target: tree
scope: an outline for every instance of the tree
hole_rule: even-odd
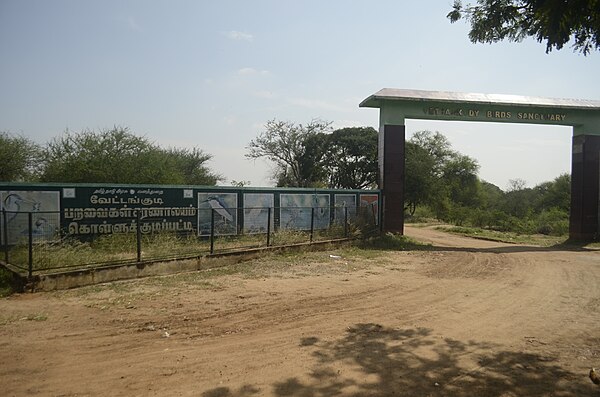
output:
[[[211,172],[204,164],[212,157],[196,148],[188,149],[163,149],[151,142],[147,138],[134,135],[126,128],[117,127],[100,132],[86,131],[79,133],[67,132],[48,143],[45,155],[46,166],[40,178],[45,182],[62,182],[85,183],[187,184],[214,185],[221,177]]]
[[[325,149],[317,134],[324,134],[330,131],[331,122],[327,122],[320,120],[313,120],[306,125],[285,121],[280,121],[273,119],[266,123],[265,130],[247,145],[248,152],[245,156],[251,159],[266,158],[275,163],[276,168],[274,178],[279,186],[314,187],[324,183],[323,178],[322,167],[317,166],[322,163]]]
[[[569,174],[565,173],[558,176],[553,181],[547,182],[537,185],[534,189],[537,193],[539,197],[535,204],[535,211],[540,212],[546,209],[555,208],[565,212],[568,212],[570,208],[570,196],[571,178]]]
[[[115,127],[114,129],[100,132],[86,131],[79,133],[66,132],[61,136],[55,138],[48,143],[46,150],[46,167],[41,177],[43,182],[93,182],[132,183],[132,179],[146,184],[148,175],[160,179],[164,169],[163,163],[157,166],[156,161],[151,162],[152,171],[143,167],[135,167],[151,160],[151,154],[156,154],[153,145],[146,138],[134,136],[125,129]]]
[[[518,42],[527,37],[535,37],[539,43],[546,41],[546,53],[550,52],[554,48],[559,50],[572,39],[574,50],[587,55],[590,51],[600,49],[600,0],[594,0],[477,0],[477,5],[468,4],[464,6],[460,0],[455,0],[452,10],[447,16],[452,23],[464,18],[470,23],[471,27],[469,37],[472,42],[491,43],[507,39],[514,42]]]
[[[457,153],[452,149],[451,144],[445,136],[438,131],[434,132],[424,130],[415,132],[409,141],[424,149],[432,158],[434,162],[432,171],[434,175],[438,177],[442,175],[444,166],[452,157],[456,156]]]
[[[307,136],[303,143],[303,153],[299,156],[298,161],[301,178],[304,187],[326,187],[328,177],[326,165],[330,134],[319,132],[320,133],[311,134]],[[281,184],[277,186],[291,186]]]
[[[26,137],[12,135],[7,132],[0,132],[0,181],[5,182],[13,182],[32,181],[37,179],[42,163],[42,150],[40,146]]]
[[[527,188],[524,180],[518,178],[509,180],[509,185],[504,197],[504,202],[502,207],[501,207],[504,212],[512,216],[523,219],[525,218],[533,212],[533,204],[536,200],[537,195],[535,189]]]
[[[451,214],[468,207],[482,205],[482,191],[477,174],[479,167],[476,160],[453,150],[449,141],[444,135],[438,132],[424,131],[418,131],[406,142],[405,207],[412,215],[418,205],[425,204],[432,208],[439,219],[447,219]]]
[[[353,189],[359,189],[374,188],[377,184],[377,176],[378,166],[377,162],[378,134],[373,127],[349,127],[335,130],[332,134],[327,136],[326,157],[325,168],[326,166],[330,188]]]
[[[491,183],[481,180],[481,189],[483,205],[482,205],[485,209],[490,210],[496,209],[500,207],[504,196],[504,192],[497,186]]]
[[[338,129],[331,133],[331,123],[315,119],[306,125],[274,120],[266,123],[264,132],[250,142],[246,157],[253,159],[265,157],[275,163],[274,179],[278,186],[311,187],[323,187],[349,189],[362,189],[375,187],[377,182],[377,153],[378,135],[376,130],[371,127],[353,127]]]
[[[507,192],[521,191],[522,190],[526,189],[527,183],[526,181],[520,178],[515,178],[517,179],[511,179],[508,181]]]
[[[243,187],[251,185],[251,181],[245,180],[231,180],[231,186],[238,187]]]
[[[168,183],[176,184],[203,185],[214,185],[219,181],[224,179],[222,176],[213,172],[207,167],[206,163],[212,159],[212,155],[206,153],[198,148],[195,147],[191,148],[179,148],[159,149],[159,151],[165,158],[164,162],[173,167],[173,181]]]
[[[452,203],[464,207],[479,207],[482,203],[482,196],[480,183],[477,175],[479,168],[477,161],[465,155],[457,154],[444,164],[442,180],[447,187],[447,192]]]
[[[417,206],[430,202],[435,184],[435,179],[434,170],[435,160],[428,150],[411,141],[405,142],[405,180],[404,187],[405,191],[404,196],[405,204],[405,208],[411,216],[415,213]]]

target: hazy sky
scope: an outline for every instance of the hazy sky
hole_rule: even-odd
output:
[[[275,119],[304,123],[316,118],[333,121],[335,126],[378,126],[378,110],[357,108],[363,99],[384,87],[590,99],[600,99],[600,52],[584,57],[567,48],[545,55],[545,46],[529,39],[522,43],[471,44],[467,38],[468,26],[462,22],[451,24],[446,18],[453,1],[425,0],[411,2],[332,0],[308,1],[263,0],[248,1],[0,0],[0,130],[27,136],[42,144],[64,132],[123,126],[164,146],[198,147],[215,156],[209,166],[226,177],[225,186],[232,180],[250,180],[254,186],[270,186],[268,163],[247,160],[244,156],[248,142],[260,132],[266,120]],[[481,177],[505,189],[509,179],[522,178],[531,186],[570,171],[571,128],[507,124],[407,121],[409,132],[426,129],[443,132],[458,150],[479,160]]]

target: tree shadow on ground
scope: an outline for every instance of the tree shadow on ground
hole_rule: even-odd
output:
[[[555,358],[517,351],[498,351],[498,347],[486,343],[464,342],[432,336],[431,330],[422,328],[414,329],[393,329],[370,323],[356,325],[348,329],[344,338],[334,342],[314,343],[316,349],[313,354],[318,364],[309,376],[310,380],[302,382],[297,378],[291,378],[274,385],[275,395],[306,397],[341,395],[354,396],[476,396],[544,396],[549,395],[572,396],[592,395],[596,390],[591,384],[587,385],[581,381],[583,374],[575,374],[561,368]],[[335,369],[342,363],[355,367],[354,376],[346,376]],[[473,359],[477,361],[468,367],[463,366]],[[468,356],[470,360],[462,360]]]
[[[245,385],[236,391],[232,391],[229,387],[219,387],[205,392],[200,395],[203,397],[249,397],[259,395],[260,389],[254,387],[249,385]]]
[[[302,338],[299,345],[302,349],[311,349],[315,364],[310,372],[276,382],[270,392],[276,396],[307,397],[346,396],[440,396],[460,397],[477,396],[501,397],[518,396],[558,396],[569,397],[598,395],[597,387],[585,380],[586,374],[576,374],[562,368],[555,358],[526,352],[502,350],[497,346],[472,341],[463,342],[433,335],[430,329],[391,329],[377,324],[369,323],[351,326],[340,340],[332,341],[321,341],[315,337]],[[204,397],[243,397],[252,395],[257,390],[245,385],[247,393],[220,388],[203,393]]]

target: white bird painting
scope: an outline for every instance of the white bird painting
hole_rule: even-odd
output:
[[[203,192],[198,194],[198,226],[200,235],[208,235],[213,232],[217,235],[237,235],[238,209],[237,205],[238,201],[238,197],[237,193]],[[210,230],[214,227],[214,231]]]
[[[10,193],[3,199],[3,207],[8,213],[8,222],[10,223],[13,219],[17,217],[19,212],[36,212],[40,211],[41,203],[37,201],[22,197],[19,193]]]
[[[219,197],[215,196],[211,196],[206,199],[206,201],[213,210],[222,217],[224,221],[233,222],[234,220],[233,215],[229,211],[224,201]]]

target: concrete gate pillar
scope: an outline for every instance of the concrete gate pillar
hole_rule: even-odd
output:
[[[599,225],[599,202],[600,198],[599,194],[600,182],[600,136],[596,135],[578,135],[573,137],[572,144],[572,164],[571,191],[570,238],[575,239],[587,240],[598,238],[600,230]]]
[[[530,97],[513,95],[446,92],[384,88],[362,101],[360,107],[379,108],[379,154],[380,188],[382,192],[382,226],[384,231],[402,233],[404,224],[405,120],[410,119],[491,122],[558,125],[573,127],[571,206],[570,225],[570,238],[588,240],[600,237],[600,194],[600,109],[600,101],[576,99]]]
[[[379,141],[380,141],[379,157],[380,179],[380,189],[382,189],[382,226],[384,231],[393,232],[403,234],[404,222],[404,187],[405,165],[405,125],[384,125],[380,131]]]

